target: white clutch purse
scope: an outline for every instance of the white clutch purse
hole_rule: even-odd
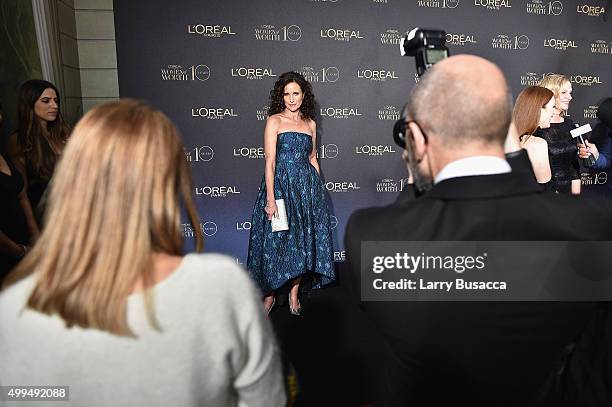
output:
[[[289,230],[288,219],[284,199],[276,199],[277,213],[272,217],[271,224],[273,232]]]

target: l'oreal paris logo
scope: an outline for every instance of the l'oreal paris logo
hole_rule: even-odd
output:
[[[475,6],[480,6],[490,10],[500,10],[504,8],[511,8],[512,6],[510,2],[510,0],[475,0],[474,3]]]
[[[264,159],[264,147],[240,147],[233,149],[233,157],[240,157],[252,159]]]
[[[570,82],[576,84],[584,86],[589,86],[602,84],[603,83],[600,78],[599,76],[574,75],[570,75]]]
[[[450,45],[464,46],[469,43],[470,44],[474,44],[478,42],[475,39],[474,35],[468,34],[464,34],[446,33],[446,42]]]
[[[353,39],[363,39],[363,37],[359,30],[344,29],[336,28],[325,28],[320,30],[320,37],[326,39],[330,39],[338,41],[348,42]]]
[[[338,119],[346,119],[351,117],[355,117],[362,116],[362,114],[357,107],[327,107],[320,109],[320,113],[322,117],[328,117]]]
[[[572,40],[549,38],[551,39],[545,39],[544,42],[544,47],[547,47],[552,48],[558,50],[566,50],[569,48],[577,48],[576,42]]]
[[[231,26],[219,25],[190,24],[189,24],[187,27],[187,33],[200,35],[204,37],[210,37],[219,38],[224,35],[233,35],[237,34],[233,30]]]
[[[358,154],[362,154],[370,156],[381,156],[387,153],[395,153],[396,151],[393,146],[389,145],[364,145],[360,146],[356,146],[355,153]]]
[[[597,6],[593,6],[588,4],[585,4],[581,5],[577,5],[577,13],[582,14],[593,17],[598,17],[605,13],[605,8],[603,7]]]
[[[215,120],[221,120],[227,117],[238,117],[233,108],[221,107],[197,107],[191,109],[191,117],[200,117]]]
[[[362,70],[358,70],[357,74],[357,78],[369,80],[374,81],[383,81],[397,79],[399,78],[395,71],[391,71],[383,69],[366,69]]]
[[[217,198],[222,197],[226,197],[230,195],[236,194],[240,194],[236,186],[207,186],[200,187],[195,187],[195,195],[198,196],[202,195],[204,196]]]
[[[346,181],[342,182],[330,182],[325,183],[325,187],[329,192],[339,193],[352,191],[361,189],[356,182],[350,182]]]
[[[276,77],[276,75],[271,68],[246,67],[238,67],[234,68],[231,68],[231,76],[236,77],[250,79],[260,79]]]

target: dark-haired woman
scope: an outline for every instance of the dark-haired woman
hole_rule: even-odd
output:
[[[38,227],[34,219],[31,207],[24,189],[23,178],[6,153],[0,149],[0,268],[0,286],[6,274],[25,256],[34,240],[38,237],[39,233]],[[3,120],[2,108],[0,104],[0,128]]]
[[[300,73],[288,72],[280,76],[270,94],[269,116],[264,131],[265,172],[254,208],[250,235],[247,266],[264,295],[264,306],[269,312],[275,303],[275,291],[289,282],[289,309],[292,314],[300,316],[301,308],[298,296],[301,286],[311,289],[318,288],[335,280],[330,217],[320,176],[316,153],[316,125],[314,121],[314,97],[310,85]],[[279,214],[276,200],[284,199],[289,230],[272,232],[271,219]]]
[[[18,109],[18,123],[19,127],[16,133],[12,135],[9,141],[9,152],[15,164],[24,177],[26,191],[33,209],[40,215],[42,211],[38,211],[38,207],[52,175],[57,161],[69,135],[69,130],[60,113],[59,92],[52,83],[42,80],[29,80],[21,85],[19,92]]]

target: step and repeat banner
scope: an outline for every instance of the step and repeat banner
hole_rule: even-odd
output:
[[[245,262],[252,210],[264,170],[263,133],[270,90],[280,74],[290,70],[299,71],[311,82],[318,105],[318,154],[332,215],[336,261],[344,260],[343,241],[344,226],[350,214],[357,208],[391,203],[405,186],[406,171],[399,148],[392,143],[392,126],[417,79],[413,58],[399,56],[399,39],[403,33],[415,27],[445,29],[451,54],[467,53],[479,55],[497,63],[506,75],[515,95],[525,86],[534,85],[548,72],[565,73],[571,80],[574,91],[569,113],[575,122],[595,124],[597,105],[605,96],[612,96],[612,24],[603,20],[606,0],[524,0],[236,0],[201,1],[130,0],[114,2],[120,96],[144,99],[167,114],[180,129],[194,176],[194,194],[201,219],[201,225],[183,225],[189,243],[195,226],[204,231],[206,250],[229,254]],[[584,174],[583,181],[586,190],[607,189],[607,173]]]

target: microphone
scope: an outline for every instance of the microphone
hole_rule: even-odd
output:
[[[575,128],[570,131],[571,136],[575,139],[578,138],[582,144],[586,147],[587,151],[591,152],[590,151],[582,135],[592,131],[590,124],[586,124],[581,126],[579,123],[574,123]],[[586,167],[593,167],[596,161],[592,153],[588,157],[583,159]]]

